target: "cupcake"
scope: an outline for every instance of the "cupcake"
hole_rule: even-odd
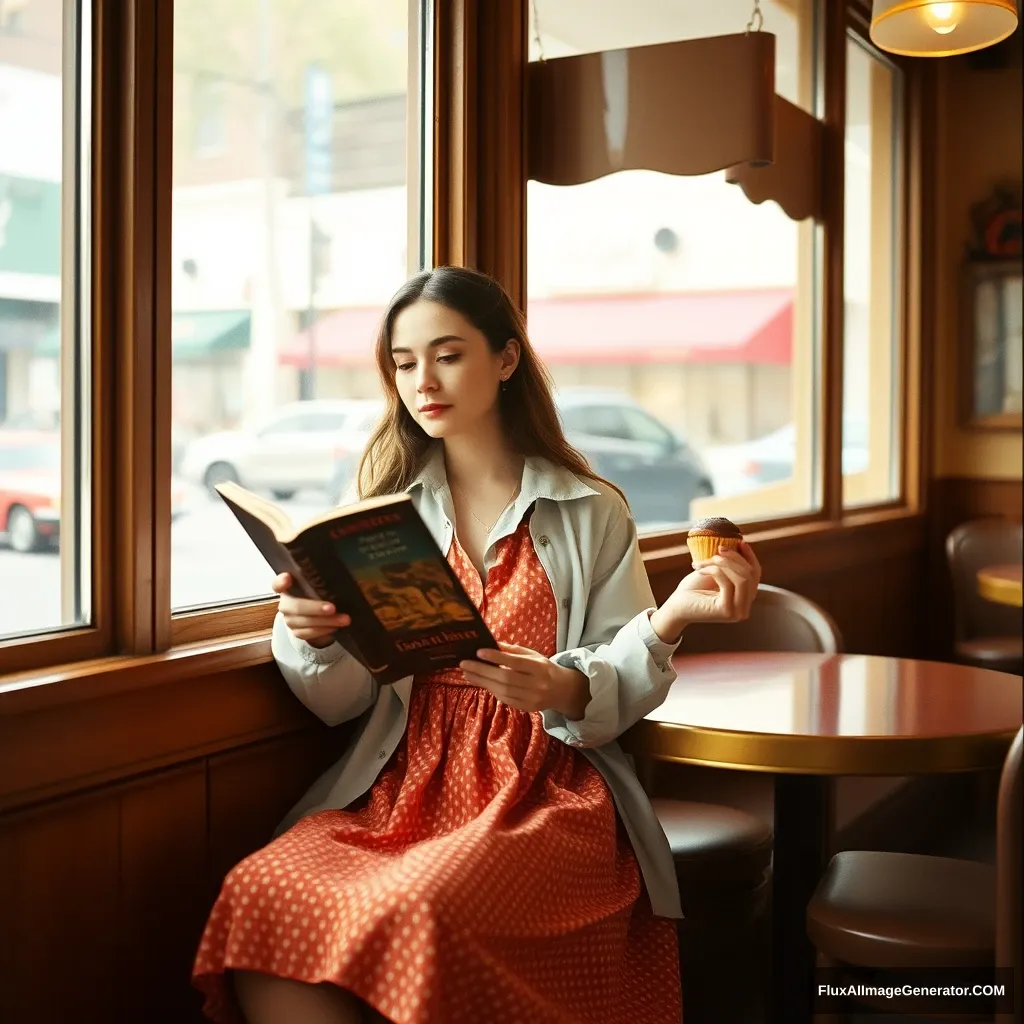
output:
[[[731,550],[738,549],[743,538],[740,530],[728,519],[717,517],[699,519],[689,528],[687,536],[687,544],[693,560],[698,561],[708,560],[718,553],[720,548]]]

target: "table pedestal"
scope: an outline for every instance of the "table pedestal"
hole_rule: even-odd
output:
[[[829,778],[819,775],[775,775],[774,792],[774,838],[772,912],[772,960],[771,1021],[789,1024],[803,1024],[812,1020],[815,952],[806,932],[806,907],[828,864],[831,815],[830,798],[832,792]]]

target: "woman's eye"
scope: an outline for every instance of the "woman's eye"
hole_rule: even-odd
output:
[[[407,362],[405,363],[400,363],[395,366],[398,371],[408,371],[415,367],[414,363]]]
[[[457,362],[460,357],[458,354],[447,354],[439,357],[438,361],[445,363],[452,363]]]

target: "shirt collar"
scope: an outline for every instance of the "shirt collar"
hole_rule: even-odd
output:
[[[539,456],[527,456],[525,460],[521,490],[514,507],[520,516],[536,499],[543,498],[558,502],[571,500],[601,493],[571,471]],[[436,443],[431,446],[419,471],[405,491],[410,492],[419,486],[437,493],[447,487],[442,443]]]

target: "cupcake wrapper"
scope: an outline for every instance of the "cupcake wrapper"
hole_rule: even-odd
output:
[[[707,560],[713,557],[722,548],[729,550],[738,550],[741,540],[737,538],[727,538],[704,535],[702,536],[688,536],[687,545],[694,560]]]

